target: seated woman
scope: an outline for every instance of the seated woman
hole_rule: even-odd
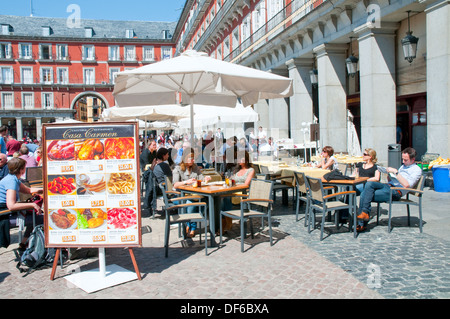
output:
[[[155,174],[157,184],[159,184],[165,182],[165,177],[167,176],[172,182],[172,176],[173,176],[171,168],[168,162],[170,154],[168,149],[161,147],[157,152],[156,157],[157,161],[155,166],[153,170],[154,176]]]
[[[43,217],[41,207],[35,203],[19,203],[19,193],[30,194],[36,193],[39,194],[43,194],[43,189],[39,188],[29,188],[20,181],[20,177],[26,172],[26,161],[20,158],[12,158],[8,163],[9,174],[0,181],[0,209],[8,209],[12,211],[30,210],[32,209],[37,212],[36,223],[38,225],[43,223]],[[12,214],[0,217],[0,246],[7,247],[10,242],[10,237],[9,233],[10,227],[10,222],[13,226],[17,226],[17,219],[16,214]],[[26,228],[23,240],[19,245],[20,249],[24,249],[26,248],[25,244],[33,229],[32,215],[27,214],[25,222]]]
[[[239,151],[237,155],[237,160],[238,164],[234,168],[231,178],[233,180],[238,184],[245,184],[249,187],[252,180],[255,176],[255,171],[252,166],[250,162],[250,157],[248,151]],[[232,210],[232,198],[228,197],[222,198],[221,209],[223,211]],[[223,224],[223,228],[224,232],[230,230],[232,226],[232,220],[228,217],[224,217]]]
[[[338,163],[337,159],[333,156],[334,152],[334,151],[333,147],[329,146],[325,146],[323,149],[322,154],[322,158],[321,162],[315,167],[320,168],[332,170],[338,169]]]
[[[211,178],[209,175],[204,177],[201,173],[200,169],[195,163],[195,153],[193,149],[186,148],[183,152],[182,158],[180,163],[175,168],[172,173],[172,182],[175,189],[180,186],[190,184],[192,184],[198,180],[204,180],[204,182],[208,182]],[[197,226],[197,222],[192,222],[188,224],[186,231],[189,237],[193,237]],[[193,213],[196,207],[190,207],[187,209],[187,213]]]
[[[376,163],[377,161],[377,155],[376,151],[370,148],[364,149],[363,157],[364,163],[357,163],[355,171],[353,176],[365,177],[369,177],[368,181],[380,181],[380,171],[378,171]],[[363,190],[365,184],[357,184],[356,189],[357,195],[359,196]]]

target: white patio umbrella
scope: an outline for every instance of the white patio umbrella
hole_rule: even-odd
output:
[[[255,122],[259,120],[259,114],[255,111],[250,106],[246,107],[239,103],[238,103],[235,108],[228,108],[213,106],[198,105],[194,105],[194,120],[196,127],[202,127],[208,125],[215,125],[220,122],[225,123],[234,123]],[[183,118],[178,121],[179,126],[183,128],[190,128],[190,118]]]
[[[176,122],[182,118],[189,117],[190,113],[189,108],[176,105],[151,105],[149,106],[130,107],[124,108],[115,106],[105,109],[102,113],[102,117],[104,120],[115,121],[121,121],[138,119],[146,121],[157,121]]]
[[[191,134],[193,135],[194,124],[193,109],[194,104],[235,107],[238,97],[244,106],[256,103],[261,99],[285,98],[293,94],[292,80],[285,77],[208,57],[206,53],[189,50],[177,57],[131,70],[121,72],[117,75],[113,94],[121,107],[166,104],[176,104],[176,93],[181,93],[182,101],[189,102],[191,109]]]

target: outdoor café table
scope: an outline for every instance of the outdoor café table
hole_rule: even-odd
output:
[[[199,187],[194,187],[191,185],[184,185],[177,187],[177,190],[181,192],[181,196],[183,196],[187,193],[205,196],[208,197],[209,218],[211,238],[211,245],[216,247],[215,236],[215,219],[220,217],[220,196],[226,194],[238,192],[246,192],[248,186],[244,184],[237,184],[237,185],[228,187],[224,185],[217,183],[213,185],[203,184]]]
[[[331,171],[326,169],[325,169],[306,166],[300,166],[300,167],[292,165],[280,165],[281,173],[281,177],[288,176],[293,176],[293,172],[299,172],[303,173],[307,176],[317,178],[321,178],[327,173]],[[295,184],[295,179],[294,181],[294,186]]]

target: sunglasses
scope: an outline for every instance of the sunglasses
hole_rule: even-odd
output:
[[[367,153],[364,153],[363,156],[371,156]]]

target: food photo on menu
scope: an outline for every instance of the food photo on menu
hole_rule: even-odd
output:
[[[106,229],[107,213],[103,209],[99,208],[88,208],[84,209],[77,209],[77,215],[78,229]]]
[[[90,174],[82,173],[76,175],[77,195],[91,195],[104,194],[106,189],[106,182],[104,174]]]
[[[70,195],[74,194],[76,189],[75,182],[75,175],[49,175],[48,177],[48,181],[47,186],[49,195]]]
[[[75,160],[75,140],[54,140],[48,142],[47,149],[48,159],[51,161],[68,161]]]
[[[59,230],[76,229],[77,227],[77,216],[74,210],[70,209],[52,209],[49,214],[50,218],[49,221],[51,230],[52,229],[61,229]]]
[[[112,173],[110,174],[106,174],[108,179],[107,184],[107,189],[108,193],[113,195],[122,194],[132,194],[136,186],[135,174],[129,173]]]
[[[100,160],[104,158],[104,145],[100,139],[87,139],[85,140],[77,141],[75,144],[75,152],[77,160]]]
[[[134,139],[129,137],[123,137],[121,138],[109,138],[105,140],[105,159],[135,159],[135,148]]]

